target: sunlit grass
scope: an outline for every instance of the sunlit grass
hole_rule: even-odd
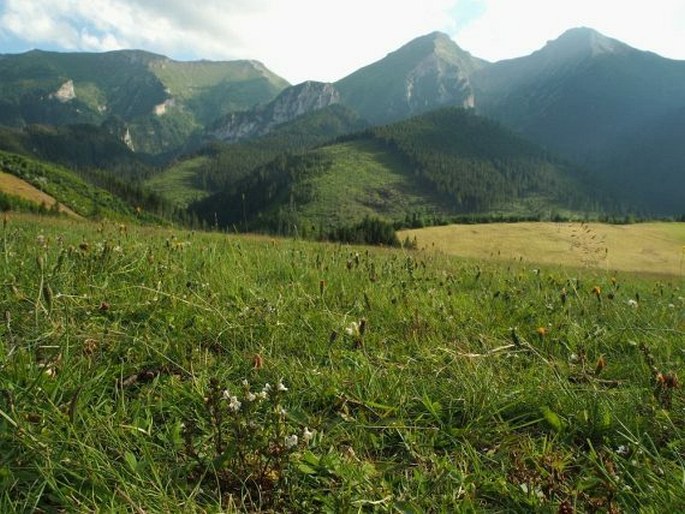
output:
[[[494,264],[425,253],[128,226],[11,216],[3,225],[0,252],[3,322],[0,328],[0,511],[220,511],[335,512],[576,511],[675,512],[683,502],[684,400],[677,376],[682,370],[685,303],[682,279],[646,280],[598,269],[582,271],[517,263]],[[250,396],[268,390],[260,401]]]
[[[608,272],[638,272],[656,275],[660,274],[683,278],[685,274],[685,223],[641,223],[626,225],[575,222],[537,223],[498,223],[474,225],[453,225],[401,231],[399,235],[402,240],[415,237],[419,248],[431,251],[436,250],[449,255],[501,261],[521,260],[530,263],[560,265],[601,270]]]

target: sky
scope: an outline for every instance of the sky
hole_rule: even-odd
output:
[[[685,60],[685,0],[424,0],[39,0],[0,0],[0,53],[17,53],[36,48],[63,51],[102,51],[130,48],[149,50],[179,60],[209,59],[214,60],[254,59],[293,84],[308,80],[335,81],[366,65],[376,61],[413,39],[437,30],[447,33],[460,47],[477,57],[493,61],[530,54],[568,29],[580,26],[590,27],[639,49],[652,51],[669,58]]]

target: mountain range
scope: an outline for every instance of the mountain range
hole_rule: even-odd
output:
[[[566,162],[566,169],[576,169],[567,178],[584,183],[577,191],[602,190],[602,197],[614,197],[611,205],[650,215],[681,215],[685,209],[685,150],[680,140],[685,126],[685,63],[638,50],[586,27],[569,30],[529,56],[492,63],[470,55],[445,34],[437,32],[417,38],[379,60],[334,83],[307,82],[292,86],[256,61],[212,62],[179,62],[143,51],[122,51],[99,54],[64,54],[37,51],[0,57],[0,123],[11,130],[35,133],[36,123],[62,131],[75,124],[97,126],[93,133],[106,133],[125,147],[128,160],[167,164],[150,180],[193,189],[202,197],[231,190],[282,152],[300,152],[363,129],[401,122],[441,109],[459,107],[496,122],[488,130],[504,129],[527,139],[548,156],[548,162]],[[433,121],[433,137],[452,138],[452,145],[470,153],[457,138],[475,139],[439,117]],[[8,141],[31,152],[33,143],[0,135],[0,146],[10,150]],[[54,154],[38,156],[74,166],[79,164]],[[407,125],[401,130],[415,130],[420,123]],[[479,133],[481,140],[499,140]],[[439,123],[446,122],[442,136]]]

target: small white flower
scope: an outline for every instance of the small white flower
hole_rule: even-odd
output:
[[[295,433],[291,435],[285,437],[285,445],[286,449],[291,449],[296,446],[297,446],[298,442],[298,437]]]
[[[266,383],[263,387],[262,392],[267,394],[272,390],[272,386],[268,383]]]
[[[284,385],[282,381],[280,381],[277,386],[277,391],[281,392],[285,392],[288,391],[288,388]]]
[[[360,335],[360,323],[353,321],[345,329],[345,331],[347,335],[352,337],[356,337]]]
[[[308,444],[313,438],[316,432],[316,430],[310,431],[308,427],[305,427],[303,431],[302,439],[305,444]]]
[[[638,306],[638,302],[637,301],[633,299],[629,299],[627,303],[630,307],[635,308],[639,307]]]
[[[228,408],[233,411],[236,412],[240,409],[241,405],[241,403],[237,398],[236,396],[231,396],[230,399]]]
[[[258,399],[263,400],[267,399],[268,395],[266,391],[262,391],[258,393],[257,392],[256,396]]]
[[[569,362],[574,363],[578,363],[580,360],[579,356],[575,353],[571,353],[569,357]]]
[[[242,380],[242,384],[245,388],[249,388],[250,386],[249,381],[248,383],[247,379],[244,379]]]
[[[675,309],[675,305],[673,303],[669,303],[668,306],[669,309]]]
[[[625,457],[626,456],[629,454],[629,447],[625,445],[621,445],[616,449],[616,453],[620,455]]]
[[[222,392],[222,399],[225,400],[229,400],[232,398],[228,389],[224,389]]]
[[[258,396],[251,392],[248,392],[246,396],[246,401],[250,402],[254,402],[257,398],[257,397]]]

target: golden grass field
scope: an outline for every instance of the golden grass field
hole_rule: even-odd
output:
[[[41,191],[27,182],[13,175],[0,171],[0,191],[12,195],[19,197],[25,200],[33,202],[39,205],[43,202],[48,208],[56,202],[55,198]],[[74,217],[80,217],[77,213],[65,206],[60,204],[59,211]]]
[[[615,272],[620,271],[667,275],[681,277],[685,276],[685,223],[643,223],[627,225],[613,225],[597,223],[563,222],[528,222],[524,223],[500,223],[469,225],[453,225],[400,231],[398,235],[402,241],[407,237],[411,240],[415,237],[420,250],[433,251],[470,258],[500,260],[520,260],[543,265],[556,264],[574,267],[587,267]]]

